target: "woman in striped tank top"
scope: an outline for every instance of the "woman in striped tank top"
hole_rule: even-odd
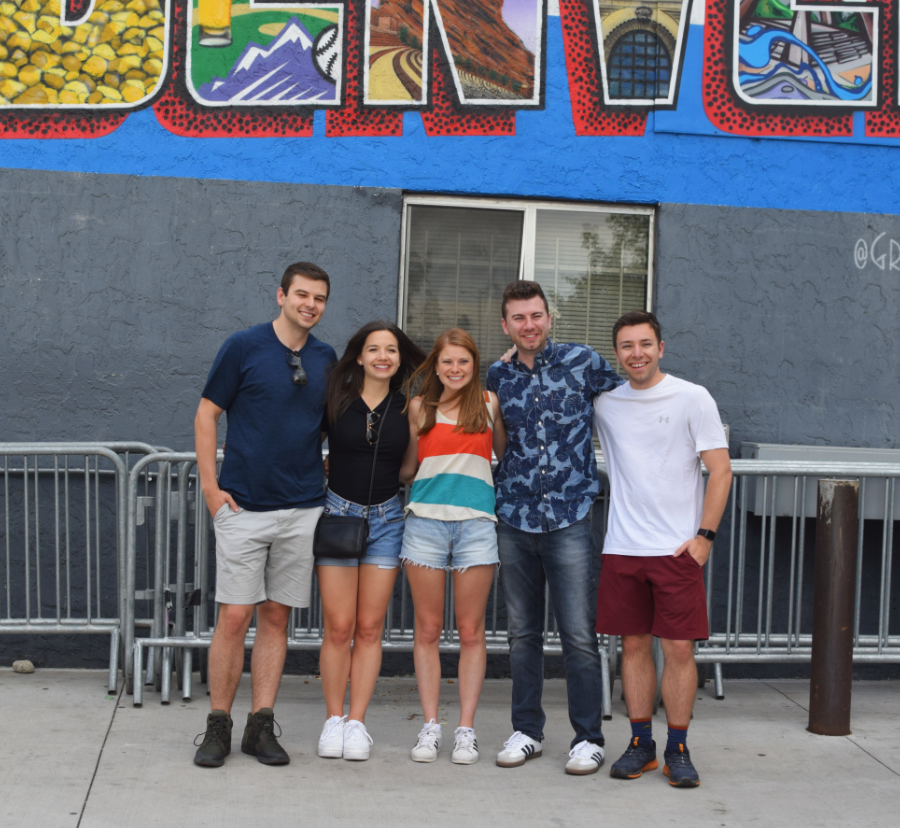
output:
[[[492,448],[499,458],[505,449],[506,437],[496,396],[480,389],[478,349],[469,334],[456,327],[439,335],[429,355],[411,379],[408,389],[417,388],[418,394],[409,401],[410,440],[417,443],[418,468],[411,486],[401,553],[412,594],[415,612],[414,663],[425,723],[410,756],[414,761],[434,762],[442,744],[441,727],[437,720],[441,671],[439,644],[443,627],[446,571],[453,573],[456,626],[460,642],[459,676],[460,714],[451,761],[470,765],[479,759],[474,730],[474,718],[484,678],[486,662],[485,609],[499,559],[497,551],[495,503],[491,462]]]

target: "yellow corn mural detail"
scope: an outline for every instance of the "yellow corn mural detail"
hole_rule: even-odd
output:
[[[101,0],[87,20],[74,28],[60,23],[61,0],[0,0],[0,106],[97,106],[138,102],[151,94],[157,87],[165,62],[165,16],[161,0]]]

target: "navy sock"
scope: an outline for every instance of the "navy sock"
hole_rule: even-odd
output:
[[[638,744],[642,747],[649,747],[652,741],[652,719],[631,719],[632,739],[638,739]]]
[[[666,747],[666,752],[679,750],[679,745],[686,747],[687,730],[687,726],[683,727],[678,727],[668,724],[668,735]]]

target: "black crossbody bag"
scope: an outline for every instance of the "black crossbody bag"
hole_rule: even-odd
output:
[[[322,514],[317,524],[314,537],[313,550],[314,558],[359,559],[365,556],[368,536],[368,513],[371,502],[377,455],[380,442],[380,433],[389,411],[393,392],[389,396],[384,416],[379,423],[372,467],[366,512],[366,517],[347,515],[338,515]]]

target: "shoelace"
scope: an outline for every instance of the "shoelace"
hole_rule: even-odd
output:
[[[504,744],[504,748],[510,750],[516,750],[522,748],[529,741],[529,737],[525,734],[517,730]]]
[[[671,753],[667,759],[667,763],[670,767],[675,764],[689,764],[689,754],[683,745],[679,744],[679,751],[673,755]]]
[[[440,725],[429,723],[424,725],[417,738],[417,745],[425,747],[434,747],[436,744],[441,734],[441,730]]]
[[[282,736],[282,731],[280,727],[273,717],[269,718],[262,718],[262,721],[260,731],[260,737],[265,743],[270,744],[277,741],[277,738]],[[278,733],[274,734],[274,727],[278,727]]]
[[[331,716],[326,722],[321,739],[328,739],[335,735],[335,732],[343,728],[346,721],[346,717]]]
[[[578,756],[588,759],[592,759],[595,753],[601,752],[601,749],[596,745],[587,741],[582,741],[575,745],[570,751],[568,755],[571,758]]]
[[[639,741],[638,737],[633,737],[633,740],[626,750],[624,755],[630,755],[636,753],[642,753],[644,749],[638,746],[638,741]]]
[[[354,720],[355,721],[348,721],[345,727],[344,734],[345,742],[358,739],[368,741],[369,745],[373,745],[373,739],[368,733],[363,724]]]
[[[465,750],[469,751],[473,750],[477,751],[475,734],[474,729],[458,727],[455,732],[455,749]]]
[[[221,717],[215,717],[209,725],[206,731],[199,734],[195,737],[193,744],[199,746],[198,740],[205,740],[208,736],[210,741],[216,741],[221,737],[225,729],[226,720]]]

